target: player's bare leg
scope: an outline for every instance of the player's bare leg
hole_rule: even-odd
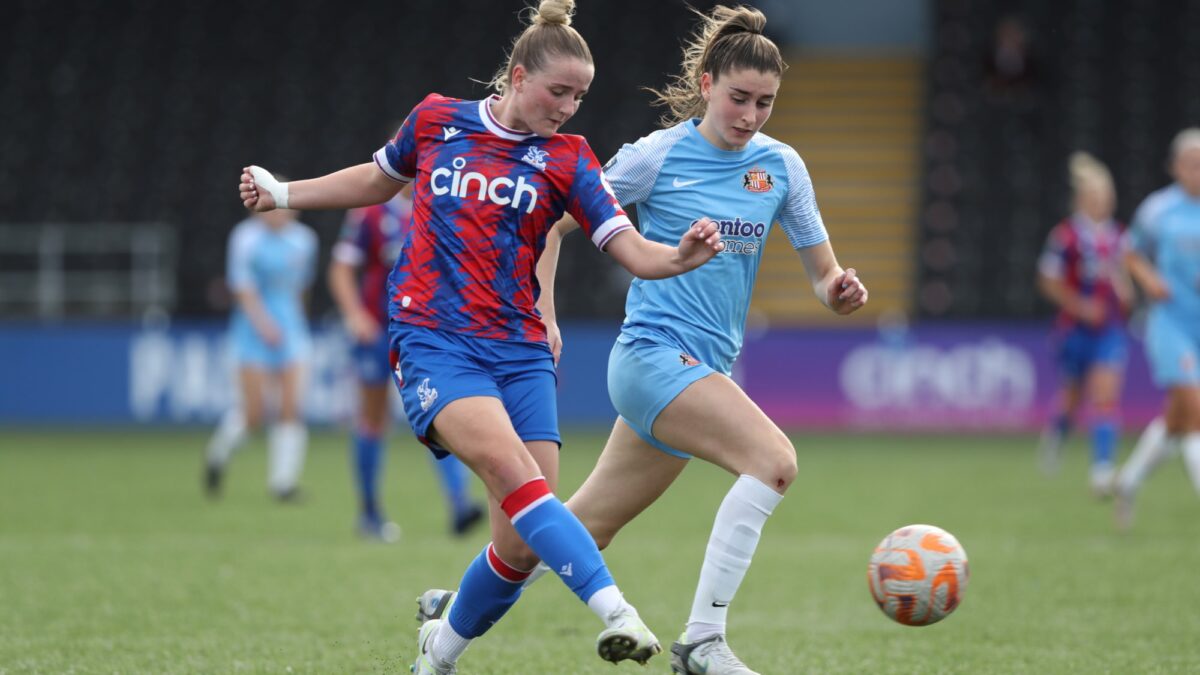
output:
[[[621,418],[617,420],[595,467],[581,486],[566,503],[591,533],[600,549],[606,548],[620,530],[659,498],[687,466],[688,460],[665,453],[643,440]]]
[[[217,498],[222,490],[225,472],[234,452],[244,443],[249,431],[260,427],[264,416],[266,381],[266,374],[258,368],[243,366],[238,369],[238,384],[240,392],[240,403],[224,413],[206,448],[205,454],[204,481],[205,492],[211,498]]]
[[[754,673],[734,655],[725,640],[728,608],[748,570],[766,521],[792,482],[797,472],[795,451],[789,439],[731,379],[716,372],[690,385],[663,410],[654,423],[653,436],[670,446],[725,468],[738,477],[718,510],[706,552],[687,628],[672,648],[672,669],[679,674],[750,675]]]

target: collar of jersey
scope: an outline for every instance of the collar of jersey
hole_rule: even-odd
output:
[[[521,141],[526,140],[537,134],[532,133],[523,133],[509,128],[498,122],[492,113],[490,103],[493,101],[500,101],[500,96],[494,95],[479,101],[479,115],[485,127],[493,134],[506,140]]]

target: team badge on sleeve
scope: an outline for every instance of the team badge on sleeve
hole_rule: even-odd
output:
[[[773,179],[767,171],[756,166],[744,174],[743,187],[750,192],[763,193],[772,190],[774,186]]]

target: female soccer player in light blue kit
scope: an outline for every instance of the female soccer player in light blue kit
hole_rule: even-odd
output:
[[[609,359],[608,393],[620,415],[595,469],[567,504],[604,549],[619,530],[663,494],[694,455],[738,476],[716,515],[686,631],[672,647],[671,664],[675,673],[717,675],[754,673],[735,656],[725,641],[727,609],[748,569],[764,524],[797,474],[796,455],[790,440],[728,375],[742,346],[745,321],[764,243],[772,224],[778,221],[804,264],[816,296],[834,312],[847,315],[866,304],[868,293],[853,269],[840,268],[825,232],[807,170],[794,149],[759,132],[770,116],[785,65],[777,46],[761,33],[767,19],[757,9],[716,7],[686,49],[681,75],[659,98],[670,107],[669,126],[621,149],[604,170],[621,204],[637,204],[640,226],[647,239],[670,242],[705,215],[718,222],[726,250],[712,262],[684,276],[652,281],[635,280],[628,293],[625,324]],[[549,297],[558,247],[555,237],[575,225],[564,220],[556,227],[538,268],[544,298],[540,305],[555,347],[557,330]],[[436,615],[452,599],[448,592],[433,590],[419,598],[419,618]]]
[[[295,497],[306,454],[307,432],[301,415],[301,387],[311,344],[304,306],[304,294],[313,281],[318,241],[312,229],[296,220],[296,210],[280,210],[253,216],[236,225],[229,238],[227,281],[237,300],[230,324],[230,342],[237,368],[241,398],[238,406],[225,413],[206,450],[205,488],[211,497],[219,495],[225,470],[234,450],[243,442],[249,430],[262,426],[271,388],[277,391],[279,409],[268,436],[269,455],[268,488],[278,499],[286,501]]]
[[[1117,478],[1116,521],[1121,529],[1132,525],[1134,495],[1151,470],[1177,446],[1182,453],[1194,488],[1200,493],[1200,128],[1189,128],[1177,134],[1171,146],[1171,171],[1176,182],[1150,195],[1137,210],[1128,235],[1130,250],[1127,257],[1132,275],[1152,303],[1146,331],[1146,350],[1156,384],[1168,390],[1165,413],[1149,424]]]

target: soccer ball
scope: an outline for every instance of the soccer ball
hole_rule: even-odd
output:
[[[869,561],[867,577],[871,594],[882,611],[893,620],[908,626],[926,626],[942,620],[957,608],[965,591],[969,576],[968,560],[965,551],[953,535],[933,525],[916,524],[898,528],[886,537],[875,549]]]

